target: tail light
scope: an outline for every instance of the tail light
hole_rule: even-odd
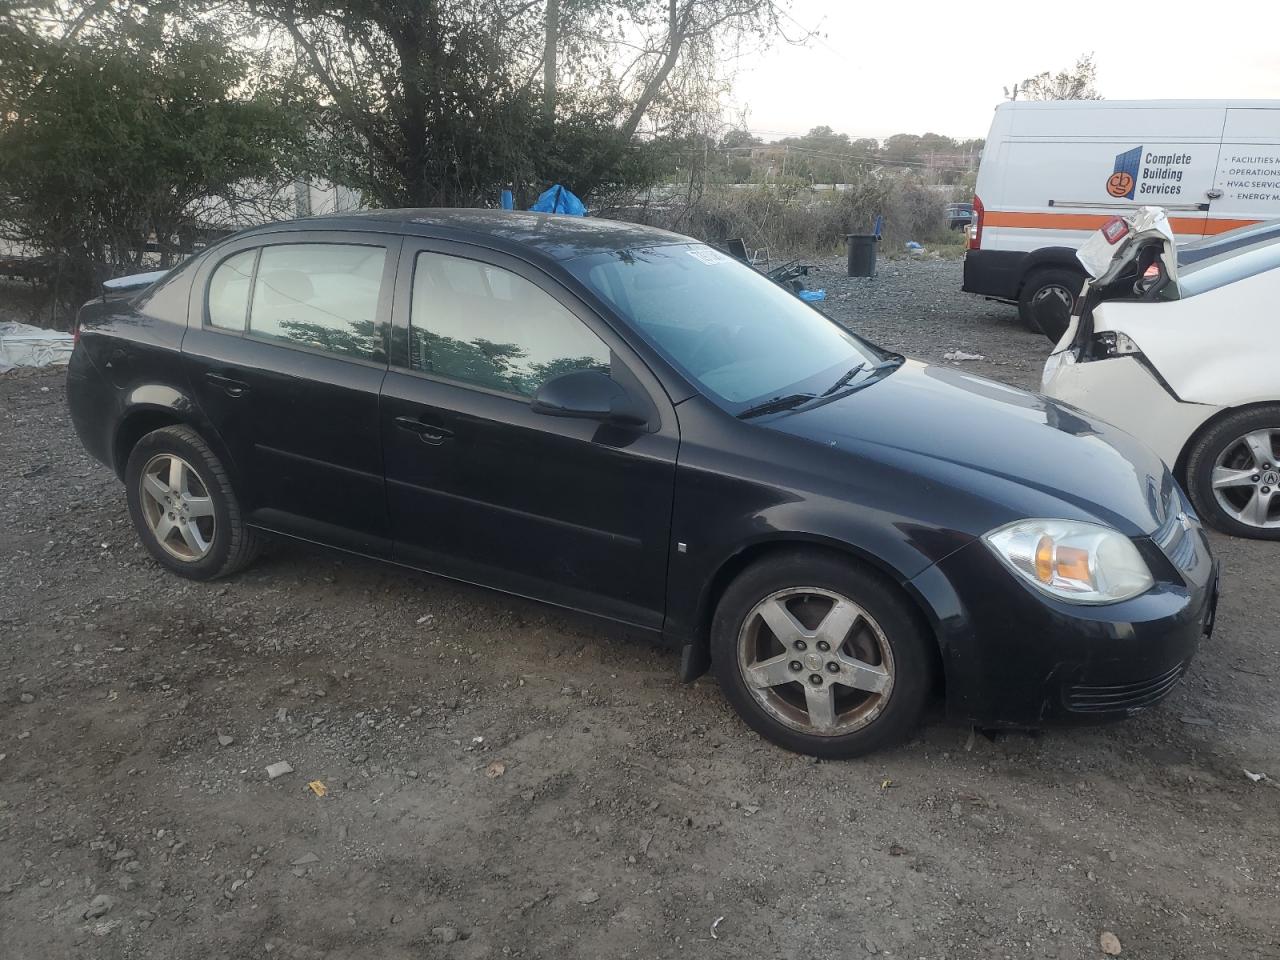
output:
[[[975,195],[973,201],[973,217],[970,231],[968,249],[977,250],[981,248],[982,233],[985,210],[981,198]]]

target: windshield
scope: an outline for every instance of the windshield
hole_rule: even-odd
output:
[[[1179,271],[1178,288],[1181,298],[1187,298],[1280,267],[1280,236],[1271,238],[1245,247],[1227,250],[1197,262]]]
[[[835,324],[753,269],[702,244],[689,243],[637,249],[583,257],[566,263],[567,269],[607,302],[661,353],[714,400],[734,413],[770,398],[806,393],[821,394],[854,367],[875,365],[887,356]]]
[[[1182,245],[1177,248],[1178,266],[1183,267],[1216,256],[1229,251],[1280,238],[1280,220],[1264,220]]]

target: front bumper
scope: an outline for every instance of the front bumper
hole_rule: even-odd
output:
[[[955,718],[986,726],[1031,727],[1054,722],[1093,722],[1126,717],[1159,701],[1175,687],[1203,638],[1212,630],[1218,595],[1218,569],[1198,524],[1178,550],[1178,565],[1166,560],[1155,587],[1139,597],[1116,604],[1086,606],[1056,601],[1019,582],[980,541],[975,541],[919,575],[910,584],[934,610],[944,665],[948,713]],[[1149,540],[1139,545],[1151,557],[1160,550]]]

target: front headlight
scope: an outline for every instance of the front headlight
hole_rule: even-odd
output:
[[[1092,347],[1091,354],[1094,359],[1101,359],[1138,354],[1142,352],[1130,336],[1124,333],[1113,331],[1096,332],[1092,339]]]
[[[1130,539],[1109,527],[1085,522],[1050,519],[1027,519],[1001,527],[982,537],[998,557],[1019,576],[1043,592],[1059,599],[1082,604],[1106,604],[1128,599],[1147,591],[1154,582],[1147,564]]]

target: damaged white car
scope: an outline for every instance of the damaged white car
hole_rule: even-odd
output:
[[[1041,392],[1095,414],[1147,442],[1175,471],[1203,520],[1222,531],[1244,537],[1280,540],[1280,306],[1280,231],[1250,226],[1178,252],[1163,210],[1143,207],[1128,219],[1113,218],[1077,252],[1091,279],[1086,282],[1069,327],[1045,365]]]

